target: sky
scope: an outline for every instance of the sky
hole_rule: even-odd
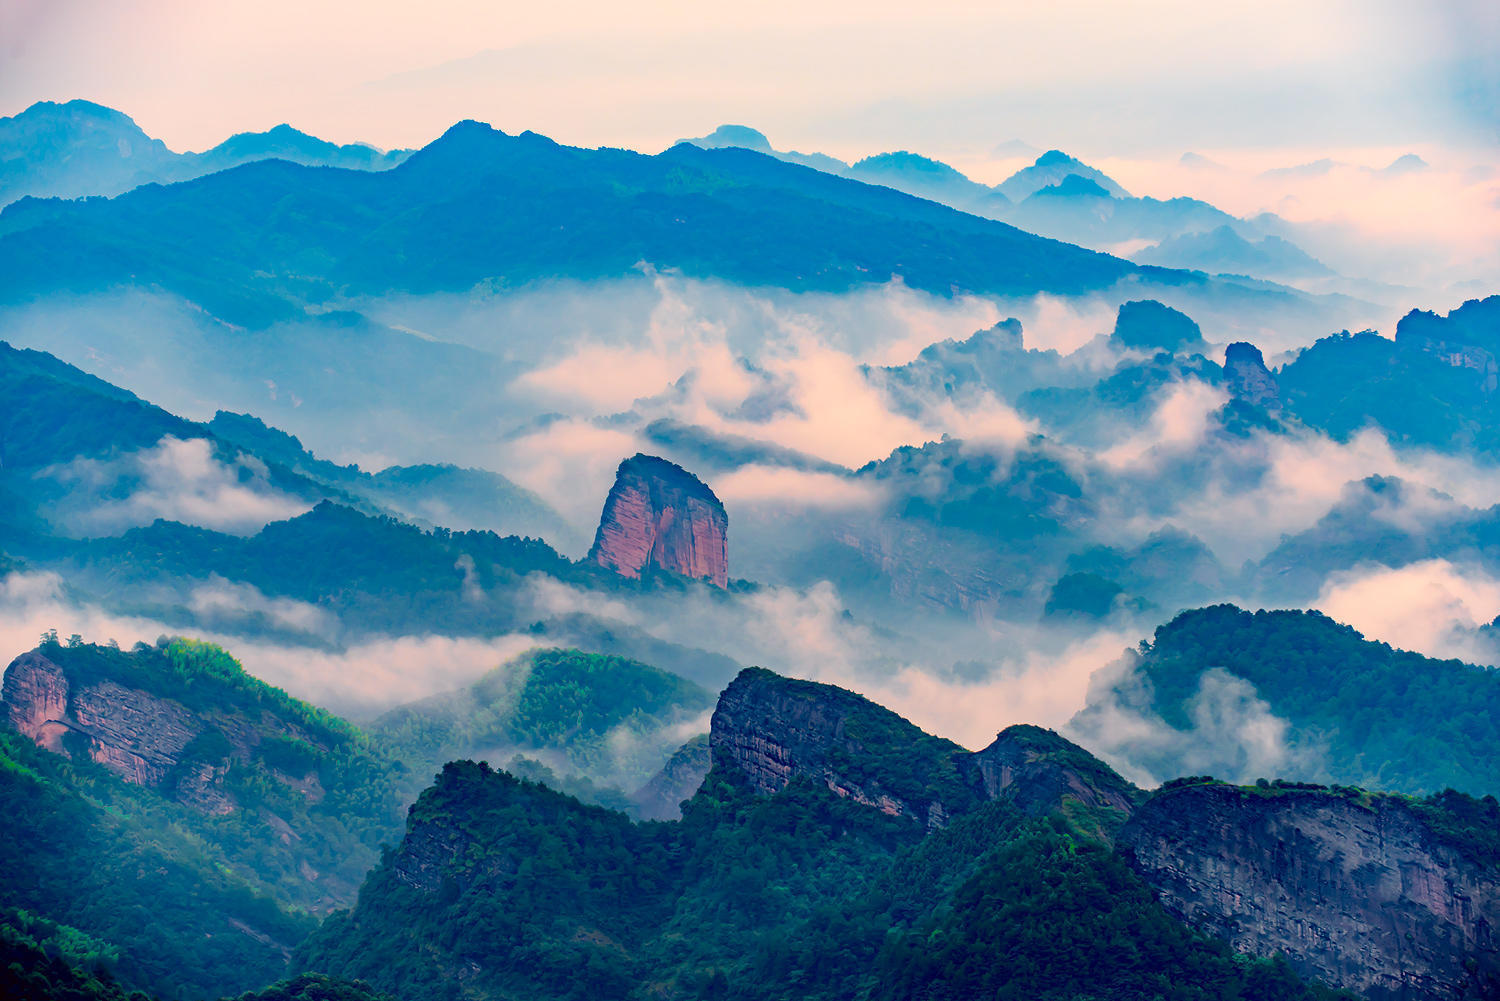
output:
[[[1483,2],[1282,2],[1001,3],[771,0],[759,3],[557,0],[547,4],[450,0],[420,4],[382,0],[143,0],[0,0],[0,114],[13,114],[37,100],[84,98],[121,109],[175,150],[201,150],[236,132],[288,123],[336,142],[365,141],[387,148],[423,145],[462,117],[483,120],[507,131],[534,130],[576,145],[614,145],[653,151],[727,121],[758,126],[781,148],[815,149],[850,158],[899,147],[976,163],[1013,138],[1086,156],[1174,156],[1186,150],[1328,151],[1438,145],[1482,152],[1496,148],[1500,79],[1500,5]]]

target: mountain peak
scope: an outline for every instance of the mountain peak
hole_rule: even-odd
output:
[[[998,186],[999,191],[1013,201],[1018,202],[1050,186],[1063,184],[1070,176],[1092,182],[1109,195],[1116,198],[1129,198],[1129,194],[1123,187],[1100,171],[1055,148],[1039,156],[1033,164],[1017,172]]]
[[[629,578],[639,578],[654,568],[694,579],[704,579],[721,588],[728,585],[727,554],[727,512],[709,487],[691,472],[662,458],[638,453],[620,464],[614,484],[608,496],[588,559]]]
[[[1085,197],[1097,197],[1108,198],[1112,197],[1109,191],[1095,180],[1076,174],[1070,173],[1057,183],[1044,187],[1030,197],[1064,197],[1068,198]]]
[[[1079,160],[1059,150],[1053,149],[1042,154],[1035,161],[1034,166],[1041,167],[1072,166],[1084,166]]]
[[[708,135],[700,138],[679,140],[706,148],[740,147],[763,153],[773,153],[773,148],[768,139],[762,132],[749,126],[733,124],[722,124]]]

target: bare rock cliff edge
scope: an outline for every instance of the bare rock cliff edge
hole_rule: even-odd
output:
[[[720,588],[727,587],[727,515],[721,502],[701,480],[681,467],[662,458],[638,454],[622,462],[608,496],[588,559],[626,577],[637,579],[654,569],[708,582]]]

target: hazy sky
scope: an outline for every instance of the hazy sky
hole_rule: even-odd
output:
[[[1439,144],[1479,151],[1496,146],[1500,5],[1492,2],[1287,2],[997,3],[771,0],[756,3],[566,0],[538,3],[384,0],[0,0],[0,114],[14,114],[36,100],[83,97],[119,108],[174,149],[203,149],[235,131],[263,129],[284,121],[326,138],[391,146],[423,145],[459,118],[479,118],[511,132],[531,128],[566,142],[653,150],[726,121],[756,125],[781,148],[819,149],[849,158],[894,147],[973,158],[1014,137],[1087,155],[1162,155],[1190,149],[1324,149]]]

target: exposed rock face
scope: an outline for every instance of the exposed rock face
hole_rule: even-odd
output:
[[[931,827],[943,826],[954,811],[968,807],[975,797],[958,776],[955,760],[968,753],[954,743],[928,735],[896,714],[841,688],[784,678],[757,667],[744,670],[721,695],[711,721],[710,742],[715,763],[723,760],[744,772],[755,791],[768,796],[785,788],[794,778],[804,777],[827,786],[831,791],[894,816],[910,816]],[[901,755],[901,771],[870,766],[894,754]]]
[[[1294,791],[1265,794],[1221,785],[1194,785],[1161,791],[1141,807],[1119,833],[1118,843],[1170,910],[1243,951],[1265,956],[1281,951],[1302,974],[1369,996],[1407,1001],[1494,997],[1500,983],[1500,948],[1494,933],[1500,918],[1500,872],[1469,859],[1435,837],[1414,812],[1397,799],[1377,796],[1355,799],[1324,791]]]
[[[180,703],[103,677],[76,679],[39,649],[19,656],[8,666],[3,679],[3,717],[10,726],[47,750],[70,757],[85,756],[131,783],[159,790],[169,798],[210,814],[230,813],[238,806],[222,784],[232,760],[248,760],[265,736],[302,736],[268,716],[258,721],[224,713],[196,714]],[[210,734],[219,749],[206,756],[193,749],[195,740]],[[300,789],[299,783],[318,782],[313,778],[286,777],[284,783]]]
[[[1121,304],[1111,339],[1117,346],[1138,350],[1178,352],[1201,350],[1205,345],[1199,326],[1187,315],[1156,300],[1136,300]]]
[[[6,671],[0,693],[3,697],[5,718],[12,727],[42,747],[55,753],[64,753],[63,738],[70,729],[68,722],[68,681],[62,669],[37,652],[29,652],[15,659]]]
[[[696,579],[704,579],[721,588],[727,586],[727,515],[721,502],[704,483],[681,467],[657,457],[638,454],[621,463],[603,511],[589,559],[624,576],[638,579],[649,567]]]
[[[681,804],[696,792],[709,772],[712,759],[708,736],[700,735],[693,738],[676,751],[659,772],[631,796],[641,817],[648,820],[673,820],[681,817]]]
[[[791,680],[754,667],[741,673],[722,694],[711,724],[710,740],[715,762],[724,760],[745,773],[758,793],[774,794],[799,775],[826,785],[830,790],[891,814],[913,817],[931,827],[944,826],[952,816],[989,801],[1006,799],[1031,815],[1083,809],[1109,812],[1095,816],[1111,830],[1133,810],[1136,789],[1101,762],[1048,729],[1028,726],[1009,727],[985,750],[972,754],[952,742],[928,735],[898,715],[837,687]]]
[[[1028,815],[1037,816],[1069,810],[1068,800],[1089,809],[1110,811],[1122,820],[1134,812],[1137,790],[1105,764],[1049,729],[1028,725],[1015,725],[1001,732],[990,746],[961,760],[960,768],[973,786],[988,800],[1007,799]]]
[[[1226,348],[1224,366],[1228,389],[1232,398],[1271,411],[1279,411],[1281,407],[1279,387],[1274,377],[1266,367],[1260,350],[1253,345],[1245,342],[1234,342]]]
[[[66,755],[86,746],[88,757],[136,785],[159,786],[176,765],[181,751],[202,730],[182,706],[105,681],[75,692],[62,668],[35,650],[15,659],[6,671],[3,686],[5,716],[13,727],[46,749]]]
[[[1451,367],[1469,369],[1475,373],[1484,392],[1493,394],[1500,385],[1500,363],[1496,360],[1500,347],[1500,296],[1491,296],[1482,300],[1470,300],[1444,317],[1428,311],[1412,310],[1398,324],[1395,337],[1398,348],[1431,355]]]

